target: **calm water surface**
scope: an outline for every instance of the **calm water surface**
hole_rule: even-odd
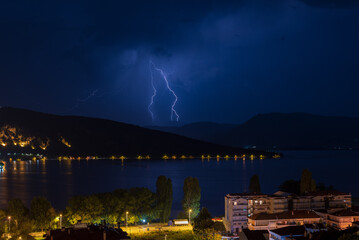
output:
[[[219,160],[213,159],[209,161],[197,159],[189,160],[123,160],[88,160],[60,161],[56,160],[38,161],[28,161],[6,162],[6,170],[0,173],[0,208],[5,208],[8,200],[14,198],[21,198],[28,206],[33,196],[46,196],[56,208],[63,209],[71,196],[82,194],[87,194],[112,191],[118,188],[147,187],[155,192],[155,183],[158,175],[164,175],[172,179],[174,196],[173,213],[174,217],[181,208],[181,201],[183,194],[183,181],[188,176],[198,177],[202,192],[201,205],[207,207],[213,215],[224,215],[224,196],[228,193],[233,193],[247,191],[250,177],[254,174],[259,174],[262,192],[267,193],[273,193],[284,180],[291,179],[299,179],[303,168],[307,168],[313,173],[313,177],[317,183],[322,182],[333,186],[342,191],[350,192],[355,196],[359,196],[359,188],[356,181],[359,168],[359,151],[286,151],[283,159],[245,160]]]

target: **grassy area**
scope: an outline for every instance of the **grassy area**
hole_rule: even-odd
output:
[[[145,233],[137,234],[130,234],[131,240],[161,240],[166,238],[168,240],[184,240],[182,239],[191,240],[196,240],[198,239],[196,235],[191,231],[158,231],[154,232]]]
[[[215,233],[214,234],[212,230],[208,230],[197,234],[197,235],[192,232],[194,231],[162,231],[150,232],[138,234],[130,234],[131,240],[165,240],[163,239],[170,240],[220,240],[221,238],[220,234]]]

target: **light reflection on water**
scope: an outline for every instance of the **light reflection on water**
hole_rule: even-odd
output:
[[[313,172],[313,177],[317,183],[323,182],[327,184],[332,184],[340,190],[350,192],[355,196],[359,196],[359,190],[354,181],[359,164],[359,152],[331,151],[308,151],[292,152],[285,152],[285,159],[266,159],[262,160],[222,159],[165,160],[66,160],[6,161],[5,171],[0,172],[0,208],[5,208],[8,200],[14,198],[21,198],[28,206],[33,196],[45,196],[52,202],[55,207],[60,209],[64,208],[68,199],[77,194],[88,194],[101,192],[112,191],[117,188],[142,187],[147,187],[155,192],[155,183],[158,176],[163,175],[171,178],[173,183],[174,201],[173,208],[176,212],[181,209],[182,190],[184,178],[188,176],[199,177],[202,193],[202,205],[207,207],[215,215],[224,215],[224,194],[247,191],[250,177],[254,174],[259,174],[262,191],[266,193],[273,193],[284,180],[291,179],[299,179],[303,168],[307,168]]]

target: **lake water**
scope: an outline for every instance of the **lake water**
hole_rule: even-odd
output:
[[[56,160],[38,161],[26,161],[6,162],[6,170],[0,173],[0,208],[5,208],[8,200],[14,198],[21,198],[28,206],[33,196],[46,196],[56,208],[63,209],[71,196],[82,194],[87,194],[112,191],[118,188],[147,187],[155,192],[155,183],[158,175],[164,175],[172,179],[174,196],[173,211],[173,218],[181,208],[181,201],[183,194],[183,181],[188,176],[198,177],[202,192],[201,205],[207,207],[214,216],[224,215],[224,196],[228,193],[234,193],[247,191],[250,177],[254,174],[259,175],[262,192],[270,194],[276,191],[278,186],[286,179],[299,179],[303,168],[307,168],[313,173],[313,177],[317,183],[323,182],[327,185],[333,185],[336,189],[347,192],[351,192],[354,196],[359,196],[359,188],[357,182],[359,167],[359,151],[284,151],[284,158],[279,159],[249,160],[219,159],[203,160],[199,159],[185,160],[123,160],[86,160],[60,161]]]

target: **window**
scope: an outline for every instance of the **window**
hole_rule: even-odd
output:
[[[237,202],[233,202],[233,205],[237,205]]]

